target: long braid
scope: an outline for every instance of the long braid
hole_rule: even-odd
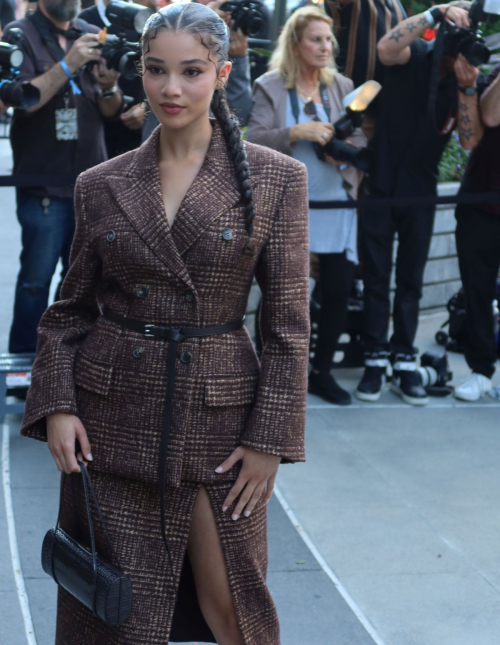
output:
[[[241,194],[241,199],[245,209],[245,226],[249,235],[247,246],[252,239],[253,233],[253,221],[255,214],[250,176],[250,171],[244,143],[242,139],[241,132],[236,119],[231,113],[227,101],[224,89],[219,89],[214,92],[211,104],[211,109],[214,116],[217,120],[222,130],[228,151],[233,161]]]

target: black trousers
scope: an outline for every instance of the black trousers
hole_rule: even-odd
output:
[[[456,214],[457,220],[456,238],[461,277],[465,293],[466,309],[466,330],[464,342],[464,352],[468,365],[472,370],[489,378],[493,375],[498,354],[498,348],[494,337],[492,311],[492,302],[497,296],[496,284],[500,268],[500,215],[486,212],[468,205],[457,206]]]
[[[418,326],[419,304],[422,294],[423,276],[432,236],[435,211],[434,207],[422,206],[396,208],[374,207],[363,210],[361,217],[361,230],[364,290],[363,344],[367,352],[387,351],[391,350],[398,353],[413,354],[415,338]],[[396,290],[393,313],[394,319],[394,333],[389,344],[388,335],[390,312],[390,284],[393,255],[393,246],[396,233],[399,241],[396,263]],[[374,193],[373,197],[384,197]]]
[[[354,279],[355,264],[348,260],[345,253],[319,253],[320,276],[319,283],[321,301],[320,316],[318,328],[318,338],[312,365],[314,369],[327,370],[331,368],[334,354],[340,335],[344,332],[348,313],[348,300],[350,296]]]

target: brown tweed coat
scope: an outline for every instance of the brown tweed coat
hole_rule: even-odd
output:
[[[133,578],[135,604],[129,621],[119,628],[108,628],[60,589],[57,642],[71,645],[96,643],[156,644],[176,640],[206,640],[207,628],[199,613],[185,551],[190,515],[199,486],[205,484],[211,500],[223,548],[238,618],[246,645],[279,645],[277,616],[265,582],[267,561],[265,504],[259,503],[252,516],[233,522],[219,507],[238,474],[240,463],[223,476],[213,471],[239,444],[282,457],[283,462],[303,461],[309,336],[309,254],[306,167],[291,158],[258,145],[247,144],[256,208],[252,245],[243,252],[247,236],[236,177],[219,126],[213,121],[213,136],[204,164],[183,200],[170,229],[164,210],[157,156],[159,127],[139,149],[80,174],[76,188],[77,226],[71,254],[71,265],[62,289],[61,300],[48,308],[40,323],[37,353],[21,431],[26,436],[46,441],[45,416],[56,411],[77,414],[87,430],[94,458],[89,467],[122,568]],[[167,526],[175,567],[175,580],[171,580],[160,532],[157,462],[166,387],[167,343],[124,328],[101,316],[100,305],[139,321],[172,327],[198,327],[220,325],[244,316],[254,273],[263,293],[261,322],[264,350],[259,361],[246,328],[215,336],[187,339],[178,344],[173,412],[167,461]],[[68,527],[73,523],[68,495],[63,512]],[[179,598],[172,628],[175,594],[182,571]],[[76,494],[78,515],[82,516],[82,499]],[[105,542],[97,540],[103,554],[107,553]]]

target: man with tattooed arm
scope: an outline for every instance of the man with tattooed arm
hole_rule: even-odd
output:
[[[420,299],[422,295],[423,276],[433,230],[435,207],[419,203],[397,207],[376,206],[376,198],[436,195],[439,163],[445,147],[457,122],[461,143],[467,149],[472,149],[481,140],[482,131],[475,88],[478,73],[461,54],[456,59],[446,55],[437,61],[434,56],[434,42],[429,43],[419,38],[424,32],[444,20],[455,24],[457,28],[470,26],[467,8],[471,3],[459,2],[434,7],[430,10],[402,21],[380,40],[377,47],[380,60],[387,68],[375,134],[370,146],[373,152],[373,163],[368,185],[373,204],[362,211],[361,220],[363,254],[364,302],[363,342],[365,350],[365,372],[355,394],[360,400],[375,401],[380,397],[390,359],[393,366],[392,390],[407,403],[414,405],[426,405],[427,397],[416,368],[417,349],[413,345],[417,331]],[[394,303],[394,332],[389,342],[388,333],[390,313],[390,280],[392,264],[392,250],[396,232],[399,244],[396,265],[396,291]],[[438,72],[437,87],[434,91],[432,117],[428,108],[434,69]]]
[[[456,237],[461,276],[466,299],[466,330],[464,342],[464,351],[467,362],[472,371],[471,376],[456,389],[455,396],[461,400],[478,401],[492,387],[491,381],[498,356],[498,347],[492,322],[492,302],[497,296],[497,283],[500,267],[500,199],[494,203],[461,204],[456,209],[457,224]],[[484,132],[482,139],[469,158],[460,193],[500,193],[500,65],[497,65],[484,82],[477,82],[481,116],[483,123],[480,127]],[[469,113],[463,106],[461,125],[469,128],[473,122],[466,119]],[[468,84],[475,87],[475,79],[471,74]]]

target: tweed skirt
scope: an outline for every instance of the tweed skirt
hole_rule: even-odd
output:
[[[123,626],[109,627],[60,586],[58,591],[56,645],[165,645],[170,642],[216,642],[201,613],[186,548],[193,508],[200,486],[205,485],[211,503],[221,543],[238,621],[246,645],[280,645],[279,625],[275,608],[266,584],[267,558],[267,506],[262,497],[250,517],[233,521],[229,511],[222,513],[222,505],[232,485],[228,481],[213,483],[183,482],[180,488],[167,487],[166,496],[167,517],[166,528],[173,564],[173,575],[161,535],[158,486],[89,470],[114,548],[123,571],[132,578],[133,602],[131,614]],[[80,540],[88,544],[88,532],[81,476],[77,474],[70,477],[65,488],[61,514],[61,526]],[[97,549],[101,557],[113,561],[102,530],[92,508]]]

